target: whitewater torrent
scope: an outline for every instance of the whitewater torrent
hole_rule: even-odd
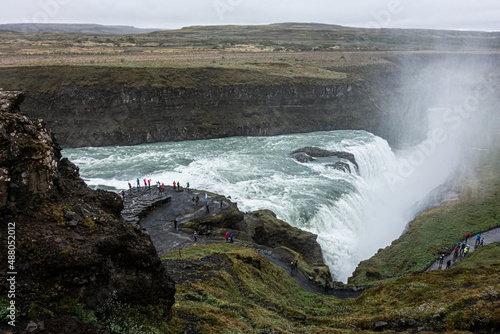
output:
[[[399,236],[419,208],[414,205],[421,201],[435,188],[446,181],[456,163],[451,145],[455,142],[442,127],[431,122],[428,138],[419,145],[404,151],[394,153],[386,141],[365,131],[336,131],[286,135],[271,137],[238,137],[208,140],[160,143],[126,147],[110,147],[65,149],[62,154],[79,166],[81,175],[90,186],[118,191],[136,185],[136,178],[145,178],[171,185],[174,180],[184,186],[189,182],[191,188],[202,189],[232,197],[242,211],[251,211],[259,209],[271,209],[281,219],[292,225],[316,234],[323,250],[324,258],[336,280],[346,281],[360,261],[367,258]],[[341,151],[353,153],[359,166],[358,173],[351,163],[352,175],[330,167],[339,159],[335,157],[317,159],[307,163],[301,163],[292,158],[290,152],[306,146],[313,146],[332,151]],[[429,111],[440,115],[444,110],[436,109]]]

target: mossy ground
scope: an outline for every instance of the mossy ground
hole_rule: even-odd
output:
[[[500,326],[498,310],[500,303],[500,283],[497,278],[500,271],[499,266],[470,270],[461,269],[415,273],[390,283],[366,290],[358,299],[342,300],[330,296],[309,294],[300,288],[285,270],[267,261],[253,250],[225,243],[217,243],[183,250],[182,259],[175,253],[165,256],[172,261],[177,261],[184,274],[173,272],[169,274],[183,276],[177,280],[177,291],[172,320],[168,325],[162,325],[162,330],[169,333],[179,333],[185,330],[198,333],[337,333],[372,332],[376,321],[388,321],[388,329],[407,330],[413,327],[424,327],[431,331],[450,332],[462,330],[464,334],[470,331],[479,332]],[[186,270],[198,273],[198,279],[184,277]],[[166,265],[175,271],[173,263]],[[255,265],[257,259],[261,266]],[[214,263],[220,264],[216,269]]]

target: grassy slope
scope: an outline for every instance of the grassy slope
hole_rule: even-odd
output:
[[[223,86],[228,85],[259,85],[264,86],[288,84],[331,84],[344,81],[347,77],[345,74],[331,71],[300,67],[283,68],[280,64],[270,64],[266,66],[231,66],[226,68],[204,67],[179,68],[173,67],[131,67],[82,65],[78,66],[37,66],[0,68],[0,86],[6,90],[19,89],[38,92],[53,92],[72,84],[83,86],[100,86],[111,87],[119,85],[124,85],[130,87],[141,87],[145,86],[181,88],[188,89],[197,88],[201,85]]]
[[[175,253],[166,258],[182,262],[182,270],[199,272],[198,279],[179,279],[177,285],[176,303],[174,307],[174,318],[168,325],[157,324],[164,332],[177,333],[189,329],[204,333],[348,333],[361,330],[370,331],[376,321],[386,321],[394,328],[401,327],[399,319],[415,320],[417,324],[435,330],[480,330],[482,325],[499,326],[499,302],[500,283],[497,278],[500,271],[499,265],[474,271],[464,270],[454,270],[412,274],[395,282],[367,290],[359,299],[343,301],[333,297],[306,293],[294,282],[286,271],[268,262],[253,250],[223,243],[185,249],[180,260]],[[214,262],[216,258],[225,265],[208,275],[207,263]],[[253,264],[259,259],[260,269]]]

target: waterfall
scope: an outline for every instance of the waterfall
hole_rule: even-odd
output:
[[[326,262],[337,280],[346,281],[360,261],[367,258],[399,236],[414,213],[412,209],[415,204],[446,179],[449,169],[442,170],[434,164],[442,162],[435,155],[447,156],[442,151],[444,145],[433,147],[427,142],[405,151],[393,152],[385,140],[364,131],[330,131],[270,137],[239,137],[208,140],[149,144],[130,147],[113,147],[66,149],[62,153],[79,166],[83,178],[91,186],[116,190],[127,189],[129,181],[133,186],[137,177],[161,181],[168,185],[175,181],[184,185],[189,181],[191,188],[202,189],[232,197],[242,211],[269,209],[275,212],[279,218],[293,225],[317,234]],[[338,158],[334,157],[321,158],[305,163],[294,160],[291,155],[292,151],[305,146],[316,146],[324,150],[349,152],[353,154],[359,167],[357,172],[351,162],[351,173],[342,172],[331,167]]]

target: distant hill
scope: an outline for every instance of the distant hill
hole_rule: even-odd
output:
[[[17,23],[12,24],[0,24],[0,31],[4,31],[6,30],[15,32],[26,33],[54,32],[67,33],[97,34],[136,34],[147,33],[159,30],[161,29],[143,29],[130,26],[107,25],[89,24],[45,24]]]
[[[284,22],[286,23],[281,23],[271,24],[271,26],[279,26],[287,28],[299,28],[318,29],[347,29],[350,27],[344,27],[346,26],[328,24],[316,23],[308,23],[288,22]]]

